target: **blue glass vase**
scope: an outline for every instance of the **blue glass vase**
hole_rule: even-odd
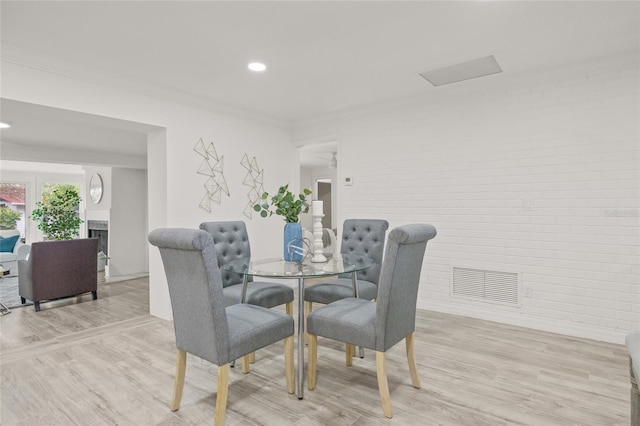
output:
[[[303,248],[302,239],[302,228],[300,223],[286,223],[284,229],[284,242],[283,250],[284,260],[287,261],[299,262],[302,258],[302,246]]]

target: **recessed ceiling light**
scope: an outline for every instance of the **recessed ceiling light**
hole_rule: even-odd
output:
[[[12,127],[8,124],[0,122],[0,128],[7,128]]]
[[[248,66],[249,70],[256,72],[261,72],[266,70],[266,65],[262,63],[258,62],[251,62],[253,63],[249,63]]]

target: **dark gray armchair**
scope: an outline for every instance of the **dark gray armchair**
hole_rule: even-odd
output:
[[[640,379],[640,332],[634,332],[626,336],[626,346],[629,353],[630,379],[631,384],[630,397],[630,426],[640,426],[640,392],[638,386]]]
[[[19,275],[18,273],[19,293],[23,305],[27,300],[33,300],[35,311],[40,311],[40,302],[79,295],[91,291],[93,300],[97,299],[97,263],[98,241],[95,237],[69,240],[36,242],[32,243],[29,259],[18,261]]]
[[[387,418],[392,418],[392,411],[386,373],[386,351],[405,338],[409,368],[413,386],[420,389],[420,383],[415,362],[413,347],[413,334],[415,327],[416,303],[421,270],[427,241],[435,237],[437,230],[430,224],[413,224],[395,228],[390,232],[380,278],[376,303],[367,300],[352,298],[346,298],[322,307],[308,315],[307,329],[309,336],[308,386],[311,391],[316,386],[317,335],[346,343],[348,347],[346,353],[348,358],[352,356],[354,346],[359,346],[375,350],[378,385],[384,414]]]
[[[229,262],[240,259],[249,259],[251,255],[249,239],[245,223],[241,221],[220,221],[218,222],[205,222],[200,224],[200,228],[212,236],[219,268]],[[246,303],[270,308],[284,304],[289,315],[293,315],[293,308],[294,292],[292,288],[283,284],[267,282],[255,282],[249,276],[246,297]],[[222,275],[224,300],[225,306],[241,302],[243,276],[235,273],[224,271]]]
[[[291,395],[294,391],[293,350],[294,321],[291,317],[280,312],[249,304],[235,304],[225,307],[223,300],[223,285],[215,254],[213,240],[210,234],[201,230],[179,229],[156,229],[149,234],[149,242],[160,249],[168,284],[173,315],[177,352],[176,375],[171,410],[175,411],[179,408],[184,384],[187,352],[218,365],[218,384],[214,424],[223,425],[228,393],[229,362],[238,358],[243,357],[243,371],[248,365],[247,354],[284,339],[285,353],[285,366],[287,389]]]

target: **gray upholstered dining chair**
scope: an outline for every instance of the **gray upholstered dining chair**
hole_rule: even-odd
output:
[[[373,260],[375,266],[357,273],[357,278],[359,297],[363,299],[372,300],[377,296],[377,289],[384,249],[385,235],[389,225],[386,220],[372,219],[348,219],[343,223],[341,246],[340,253],[366,256]],[[353,296],[351,274],[344,274],[335,279],[311,285],[305,289],[306,312],[311,312],[313,302],[327,304],[344,298]]]
[[[308,315],[307,329],[309,334],[308,387],[311,391],[316,387],[317,335],[346,343],[348,347],[359,346],[375,350],[378,386],[384,414],[387,418],[392,418],[392,411],[386,373],[386,351],[404,338],[413,387],[420,388],[420,383],[415,362],[413,346],[413,333],[415,328],[416,303],[421,270],[427,241],[435,237],[437,230],[430,224],[413,224],[395,228],[389,233],[385,257],[383,261],[376,302],[351,297],[334,302],[313,312]],[[352,356],[353,350],[346,350],[347,358]]]
[[[223,425],[228,393],[229,362],[238,358],[243,357],[243,368],[248,365],[247,355],[259,349],[284,339],[287,392],[294,393],[293,350],[294,321],[291,316],[263,307],[246,304],[235,304],[225,307],[221,274],[217,263],[213,241],[210,234],[201,230],[167,228],[153,230],[148,237],[150,243],[159,248],[167,278],[172,309],[177,351],[176,374],[171,409],[176,412],[180,405],[184,383],[187,352],[218,365],[218,384],[214,424]]]
[[[358,297],[367,300],[374,300],[377,296],[379,279],[384,249],[385,237],[389,225],[386,220],[374,219],[347,219],[343,224],[340,254],[352,254],[366,256],[373,260],[374,266],[366,270],[357,273]],[[313,311],[313,303],[328,304],[344,298],[354,297],[351,274],[343,274],[334,279],[311,285],[305,289],[304,297],[305,303],[305,316]]]
[[[640,426],[640,393],[639,389],[640,377],[640,332],[632,332],[627,335],[625,340],[626,346],[629,356],[629,373],[631,386],[630,395],[630,426]]]
[[[220,221],[216,222],[204,222],[199,225],[201,229],[211,234],[214,242],[217,260],[220,267],[229,262],[240,259],[247,259],[251,258],[251,252],[248,234],[245,223],[241,221]],[[284,305],[289,316],[293,314],[294,290],[287,285],[270,282],[254,282],[252,277],[248,277],[248,281],[246,297],[246,303],[269,308]],[[239,274],[226,271],[222,272],[224,300],[226,306],[241,302],[243,277]]]

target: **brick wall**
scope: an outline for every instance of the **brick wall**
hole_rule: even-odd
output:
[[[436,225],[439,234],[428,247],[419,295],[419,307],[488,319],[585,337],[622,343],[625,333],[640,329],[640,258],[639,83],[637,63],[529,84],[523,83],[506,89],[442,96],[394,105],[383,110],[354,113],[297,129],[296,138],[326,133],[336,134],[339,140],[339,177],[352,177],[354,186],[339,186],[338,221],[353,217],[377,217],[389,219],[391,227],[412,222],[427,222]],[[451,266],[520,272],[520,306],[508,306],[451,297],[450,284]]]

